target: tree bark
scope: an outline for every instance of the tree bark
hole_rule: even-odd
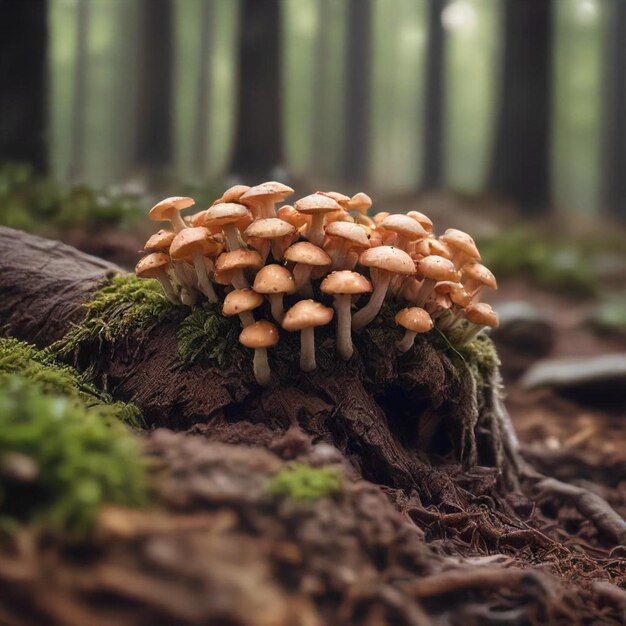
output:
[[[271,170],[282,163],[282,135],[280,58],[281,50],[280,17],[280,4],[278,0],[242,0],[240,11],[239,69],[236,138],[231,170],[236,174],[245,176],[251,182],[257,182],[270,174]]]
[[[442,19],[442,12],[447,0],[427,0],[427,9],[426,20],[428,36],[424,85],[424,114],[422,149],[423,155],[422,189],[429,189],[438,188],[443,184],[444,152],[444,116],[445,112],[444,75],[445,41]]]
[[[0,160],[23,161],[30,163],[38,172],[43,173],[47,170],[48,162],[47,127],[47,57],[48,37],[46,0],[0,0],[0,100]]]
[[[344,151],[344,176],[349,182],[362,183],[368,179],[370,162],[371,120],[371,68],[372,46],[372,6],[370,0],[348,0],[346,43],[346,69]]]
[[[606,70],[603,88],[603,113],[602,188],[602,207],[610,215],[626,219],[626,49],[626,3],[620,0],[612,0],[609,6],[608,32],[606,42],[604,66]]]
[[[490,190],[517,203],[528,214],[538,214],[546,211],[550,203],[550,144],[552,89],[552,74],[553,8],[551,0],[507,0],[504,4],[503,43],[504,49],[500,80],[501,84],[499,111],[497,120],[496,135],[488,183]]]

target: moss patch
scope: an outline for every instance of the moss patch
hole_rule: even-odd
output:
[[[48,393],[44,384],[19,376],[6,374],[0,382],[0,524],[9,530],[23,523],[40,523],[82,534],[88,530],[103,502],[132,506],[148,503],[148,485],[138,442],[119,420],[104,418],[98,407],[89,406],[77,398]]]
[[[270,494],[298,502],[312,502],[321,498],[333,496],[341,491],[342,477],[340,470],[333,468],[316,468],[306,464],[294,463],[281,471],[272,478],[268,485],[267,490]]]

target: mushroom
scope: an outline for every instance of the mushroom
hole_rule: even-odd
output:
[[[225,316],[229,316],[238,315],[244,328],[255,323],[254,317],[251,311],[257,308],[263,304],[263,297],[251,289],[238,289],[232,291],[226,295],[223,303],[222,312]]]
[[[311,293],[310,279],[311,273],[314,268],[325,268],[330,267],[332,260],[330,256],[321,248],[309,242],[297,242],[289,247],[285,252],[285,259],[294,263],[293,274],[296,287],[296,290],[307,290]]]
[[[272,316],[278,323],[282,323],[284,317],[283,300],[283,295],[295,293],[296,289],[294,279],[290,271],[282,266],[275,264],[269,264],[260,269],[255,278],[253,288],[255,292],[269,296]]]
[[[289,223],[297,229],[299,230],[308,224],[310,220],[308,216],[300,213],[291,205],[284,205],[278,209],[277,214],[278,218]]]
[[[482,291],[486,287],[492,289],[497,290],[497,282],[494,275],[487,267],[480,263],[476,262],[464,265],[461,272],[461,281],[465,289],[470,295],[475,303],[477,301]]]
[[[162,229],[150,237],[144,246],[144,250],[149,252],[168,251],[171,244],[176,234],[174,232]]]
[[[458,281],[458,276],[454,264],[450,260],[434,255],[430,255],[423,258],[417,262],[417,273],[424,278],[422,285],[413,304],[423,307],[434,288],[436,283],[440,281]]]
[[[284,200],[290,195],[294,193],[293,189],[279,182],[269,181],[251,188],[240,196],[239,201],[249,207],[257,218],[267,218],[276,217],[275,204]]]
[[[227,203],[238,203],[240,199],[243,194],[250,190],[250,186],[237,184],[237,185],[232,186],[224,192],[220,198],[214,202],[214,204]]]
[[[422,213],[418,211],[413,210],[407,212],[406,215],[419,223],[427,233],[431,234],[433,231],[433,224],[432,220]]]
[[[391,280],[394,275],[409,276],[415,274],[415,266],[410,256],[400,249],[389,246],[380,246],[364,251],[359,258],[359,264],[369,268],[374,290],[368,303],[352,317],[352,328],[357,331],[361,330],[373,320],[379,312],[385,298]]]
[[[219,244],[213,240],[209,231],[203,227],[196,227],[194,228],[187,228],[179,232],[174,239],[170,248],[170,256],[175,261],[183,261],[192,258],[196,274],[199,288],[206,297],[210,303],[217,303],[218,299],[208,275],[206,266],[203,257],[219,249]]]
[[[415,220],[403,214],[393,214],[384,219],[380,225],[387,231],[395,233],[395,238],[394,245],[410,253],[410,245],[414,242],[420,241],[426,239],[428,235],[427,231]]]
[[[233,251],[241,248],[240,237],[236,224],[247,218],[251,218],[250,212],[244,205],[233,203],[221,203],[213,206],[206,210],[205,215],[205,225],[209,227],[221,227],[225,237],[229,251]]]
[[[302,371],[309,372],[316,369],[315,348],[314,328],[328,324],[332,320],[334,313],[333,309],[325,306],[322,304],[309,299],[299,301],[287,311],[282,323],[283,328],[289,332],[301,331],[301,337],[300,367]]]
[[[271,244],[272,255],[275,261],[279,261],[283,259],[285,249],[289,244],[296,229],[293,225],[278,218],[265,218],[258,219],[248,226],[244,234],[246,238],[261,240],[261,255],[265,261],[269,253],[269,249]]]
[[[271,373],[267,357],[267,348],[276,345],[279,339],[278,328],[270,322],[265,320],[260,320],[244,328],[239,337],[240,343],[246,347],[254,349],[253,368],[256,380],[261,386],[265,386],[269,385]]]
[[[237,289],[249,288],[250,286],[243,272],[247,269],[259,269],[264,265],[263,260],[257,251],[245,249],[240,249],[223,253],[217,258],[216,265],[216,273],[227,273],[232,274],[232,285]]]
[[[457,229],[449,228],[439,239],[446,244],[452,253],[452,260],[456,268],[459,269],[466,263],[471,260],[480,261],[481,257],[473,239],[470,235]]]
[[[135,272],[138,277],[147,279],[152,278],[158,280],[162,286],[168,300],[174,304],[179,304],[180,302],[176,293],[169,279],[167,271],[170,265],[170,260],[168,254],[161,252],[154,252],[141,259],[135,268]]]
[[[424,333],[430,331],[433,327],[433,321],[427,311],[419,307],[411,307],[403,309],[396,314],[395,319],[396,324],[403,327],[405,331],[403,338],[395,344],[398,350],[402,353],[407,352],[413,345],[415,338],[418,333]]]
[[[365,228],[357,224],[346,222],[337,221],[329,223],[324,232],[331,241],[324,247],[333,260],[332,268],[341,270],[346,268],[346,256],[349,250],[355,248],[360,252],[370,247],[370,242]]]
[[[349,360],[353,353],[353,348],[351,334],[351,301],[353,296],[371,292],[373,288],[371,282],[359,273],[346,270],[342,271],[335,271],[328,275],[322,282],[320,288],[322,292],[334,296],[334,307],[337,314],[337,347],[340,357],[344,360]]]
[[[316,246],[323,246],[324,235],[323,224],[325,214],[339,210],[342,208],[336,201],[328,196],[317,193],[300,199],[294,204],[294,208],[301,213],[311,217],[311,221],[307,229],[307,239]]]
[[[461,335],[460,340],[460,345],[464,345],[472,341],[485,327],[497,327],[499,323],[497,315],[490,305],[483,303],[475,303],[466,307],[465,312],[465,317],[470,323]]]
[[[187,197],[171,197],[163,200],[153,206],[149,213],[149,218],[154,221],[170,221],[175,232],[179,232],[187,227],[180,214],[181,211],[194,205],[195,201],[191,198]]]

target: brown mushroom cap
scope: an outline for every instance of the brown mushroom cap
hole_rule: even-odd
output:
[[[213,226],[220,226],[235,223],[243,219],[251,217],[250,211],[243,205],[235,203],[224,203],[214,205],[205,211],[205,224]]]
[[[451,250],[444,242],[437,239],[433,237],[426,239],[429,251],[429,254],[434,255],[441,256],[448,259],[451,259],[453,255]]]
[[[308,215],[312,215],[322,213],[327,213],[334,211],[341,210],[342,208],[333,198],[319,193],[315,193],[300,199],[294,203],[294,208],[301,213]]]
[[[239,337],[240,343],[246,347],[254,349],[266,348],[276,345],[279,339],[278,328],[273,324],[266,320],[261,320],[244,328]]]
[[[196,254],[210,254],[218,249],[219,245],[212,237],[208,229],[203,227],[197,227],[193,228],[188,228],[178,233],[174,239],[170,247],[170,255],[173,260],[184,260],[189,258]]]
[[[407,275],[411,275],[415,273],[415,264],[409,255],[401,249],[390,246],[379,246],[374,248],[369,248],[362,253],[359,258],[359,263],[364,266],[388,271],[399,274]]]
[[[330,197],[334,200],[341,206],[345,209],[352,198],[339,192],[331,191],[326,192],[318,191],[316,193]]]
[[[275,264],[269,264],[260,269],[255,278],[253,289],[260,294],[289,294],[294,293],[296,289],[294,279],[290,271],[281,265]]]
[[[338,294],[359,294],[371,292],[373,288],[371,282],[360,273],[346,270],[331,272],[321,283],[320,288],[322,292],[333,295]]]
[[[169,267],[170,259],[168,255],[162,252],[154,252],[141,259],[138,263],[135,270],[136,275],[141,278],[154,278],[160,275]]]
[[[336,221],[329,224],[325,229],[325,234],[332,237],[338,237],[350,243],[352,247],[369,248],[370,244],[366,229],[361,225],[349,222],[340,221]]]
[[[238,315],[243,312],[250,311],[260,306],[263,302],[263,297],[251,289],[238,289],[232,291],[226,295],[223,304],[222,313],[227,316],[231,316]]]
[[[149,213],[150,220],[156,221],[167,220],[173,211],[181,211],[194,205],[195,201],[189,197],[170,197],[162,200],[152,207]]]
[[[169,248],[176,235],[174,232],[162,229],[149,238],[144,247],[145,250],[152,252],[169,250]]]
[[[217,259],[216,264],[216,272],[222,273],[240,269],[257,268],[261,268],[264,264],[262,258],[258,252],[254,250],[243,249],[240,249],[229,252],[222,253]]]
[[[472,237],[468,234],[457,229],[449,228],[440,238],[448,247],[462,252],[475,259],[480,260],[480,254]]]
[[[320,266],[331,266],[332,260],[329,255],[321,248],[309,242],[297,242],[289,247],[285,252],[285,259],[295,263],[301,263],[305,265]]]
[[[422,333],[430,331],[433,327],[433,321],[427,311],[419,307],[411,307],[403,309],[396,314],[395,319],[395,323],[410,331],[417,333]]]
[[[231,203],[238,202],[242,195],[248,191],[250,187],[246,185],[234,185],[225,191],[221,197],[213,204],[224,203]]]
[[[354,210],[360,213],[365,214],[373,204],[372,199],[368,195],[363,192],[357,192],[349,201],[347,206],[347,210]]]
[[[472,323],[483,326],[497,327],[499,325],[498,316],[491,306],[485,303],[477,303],[475,304],[471,304],[465,308],[465,317]]]
[[[428,233],[432,233],[433,229],[433,222],[429,217],[422,213],[418,211],[412,210],[413,211],[408,211],[406,215],[411,218],[418,222]]]
[[[287,311],[283,320],[282,325],[284,329],[290,332],[300,331],[304,329],[326,325],[331,321],[334,315],[334,310],[310,299],[299,301]]]
[[[244,233],[246,238],[273,239],[288,236],[295,232],[295,226],[279,218],[262,218],[255,221],[248,226]]]
[[[250,188],[240,196],[239,200],[246,205],[254,204],[258,201],[263,201],[270,200],[274,202],[278,202],[282,201],[290,195],[294,193],[293,189],[279,182],[273,181],[269,181]]]
[[[419,239],[423,239],[428,236],[428,232],[422,227],[420,223],[408,216],[403,214],[392,214],[385,218],[381,223],[382,227],[388,231],[394,232],[404,237],[410,241],[415,241]]]
[[[289,205],[284,205],[277,210],[277,217],[282,220],[288,222],[296,228],[300,228],[308,223],[309,219],[308,217],[298,212],[293,206]]]
[[[426,278],[437,281],[457,281],[458,275],[454,264],[449,260],[436,255],[431,255],[421,258],[417,263],[417,272]]]
[[[462,271],[462,279],[464,282],[468,280],[474,281],[482,284],[491,289],[497,289],[497,282],[492,272],[485,266],[478,262],[474,263],[470,263],[463,266]]]

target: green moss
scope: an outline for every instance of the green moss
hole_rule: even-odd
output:
[[[103,502],[130,506],[145,505],[149,500],[147,479],[137,440],[118,420],[105,418],[99,410],[74,397],[48,393],[43,384],[15,375],[4,375],[0,382],[0,525],[9,529],[24,523],[40,523],[82,534],[88,530]]]
[[[100,390],[90,381],[88,373],[81,373],[70,367],[56,363],[50,353],[18,340],[9,338],[0,338],[0,386],[9,378],[17,375],[30,381],[46,393],[52,393],[64,396],[71,400],[81,403],[104,418],[114,418],[136,427],[142,424],[141,414],[137,407],[131,404],[113,401],[110,395]]]
[[[342,483],[342,476],[340,470],[333,468],[316,468],[306,464],[295,463],[282,470],[272,478],[267,487],[268,492],[273,495],[286,498],[298,502],[312,502],[321,498],[334,496],[341,491]]]
[[[591,324],[598,330],[602,332],[624,334],[626,333],[626,296],[613,296],[601,302],[596,311],[590,320]]]

